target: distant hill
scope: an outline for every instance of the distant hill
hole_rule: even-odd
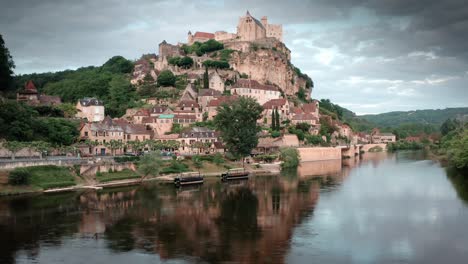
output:
[[[396,127],[408,123],[426,125],[430,125],[439,127],[443,122],[449,118],[467,118],[463,116],[468,116],[468,107],[461,108],[451,108],[431,110],[402,111],[398,111],[371,115],[363,115],[357,116],[361,119],[363,119],[375,124],[380,127]]]

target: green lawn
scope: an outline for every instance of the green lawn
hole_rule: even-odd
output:
[[[37,166],[22,168],[27,171],[28,171],[30,175],[29,182],[31,186],[35,186],[39,187],[43,189],[58,188],[64,187],[71,186],[75,185],[75,180],[68,167],[61,167],[50,165],[46,166]]]
[[[140,178],[141,177],[134,172],[134,171],[127,169],[117,172],[113,172],[101,173],[96,175],[96,179],[100,182],[106,182],[119,180],[130,179]]]

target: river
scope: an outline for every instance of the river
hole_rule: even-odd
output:
[[[365,154],[362,160],[329,161],[304,163],[297,171],[285,172],[280,176],[257,176],[245,181],[226,183],[211,178],[202,186],[177,190],[171,185],[149,185],[96,191],[0,198],[0,263],[273,263],[468,263],[468,179],[442,167],[437,162],[425,160],[422,152],[401,152],[396,154],[384,153]]]

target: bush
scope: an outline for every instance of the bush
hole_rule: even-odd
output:
[[[26,170],[22,168],[18,168],[9,173],[8,182],[11,185],[28,185],[29,183],[30,177],[30,173]]]
[[[210,68],[225,69],[229,69],[230,67],[229,63],[225,61],[207,60],[203,62],[203,66]]]
[[[163,86],[174,86],[175,84],[176,78],[172,72],[168,70],[165,70],[161,72],[157,79],[157,81],[158,85]]]
[[[288,168],[295,168],[299,165],[300,159],[299,154],[296,148],[284,148],[280,149],[280,159],[284,162],[280,165],[283,169]]]
[[[170,163],[170,166],[162,169],[161,172],[163,174],[180,173],[189,171],[189,169],[187,165],[181,162],[176,160],[172,160]]]
[[[219,165],[223,163],[224,163],[224,161],[223,157],[220,153],[216,153],[213,158],[213,163],[217,164],[215,165]]]
[[[271,134],[271,137],[276,138],[281,136],[281,133],[278,131],[273,131],[269,134]]]
[[[193,59],[187,56],[181,57],[175,56],[177,57],[173,57],[169,58],[168,62],[170,65],[174,65],[185,69],[191,68],[194,62]]]
[[[192,157],[192,161],[195,167],[199,169],[203,167],[203,161],[199,155],[196,155]]]
[[[317,135],[309,135],[305,136],[305,137],[307,144],[314,145],[319,145],[323,143],[324,143],[324,142],[321,136]]]

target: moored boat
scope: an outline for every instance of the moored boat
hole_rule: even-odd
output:
[[[174,178],[174,185],[177,187],[188,185],[199,184],[203,184],[204,180],[204,177],[198,172],[190,172],[186,173],[182,173],[178,176]]]
[[[244,179],[248,179],[250,173],[243,168],[233,168],[235,169],[231,169],[221,175],[221,179],[222,181],[235,180]]]

